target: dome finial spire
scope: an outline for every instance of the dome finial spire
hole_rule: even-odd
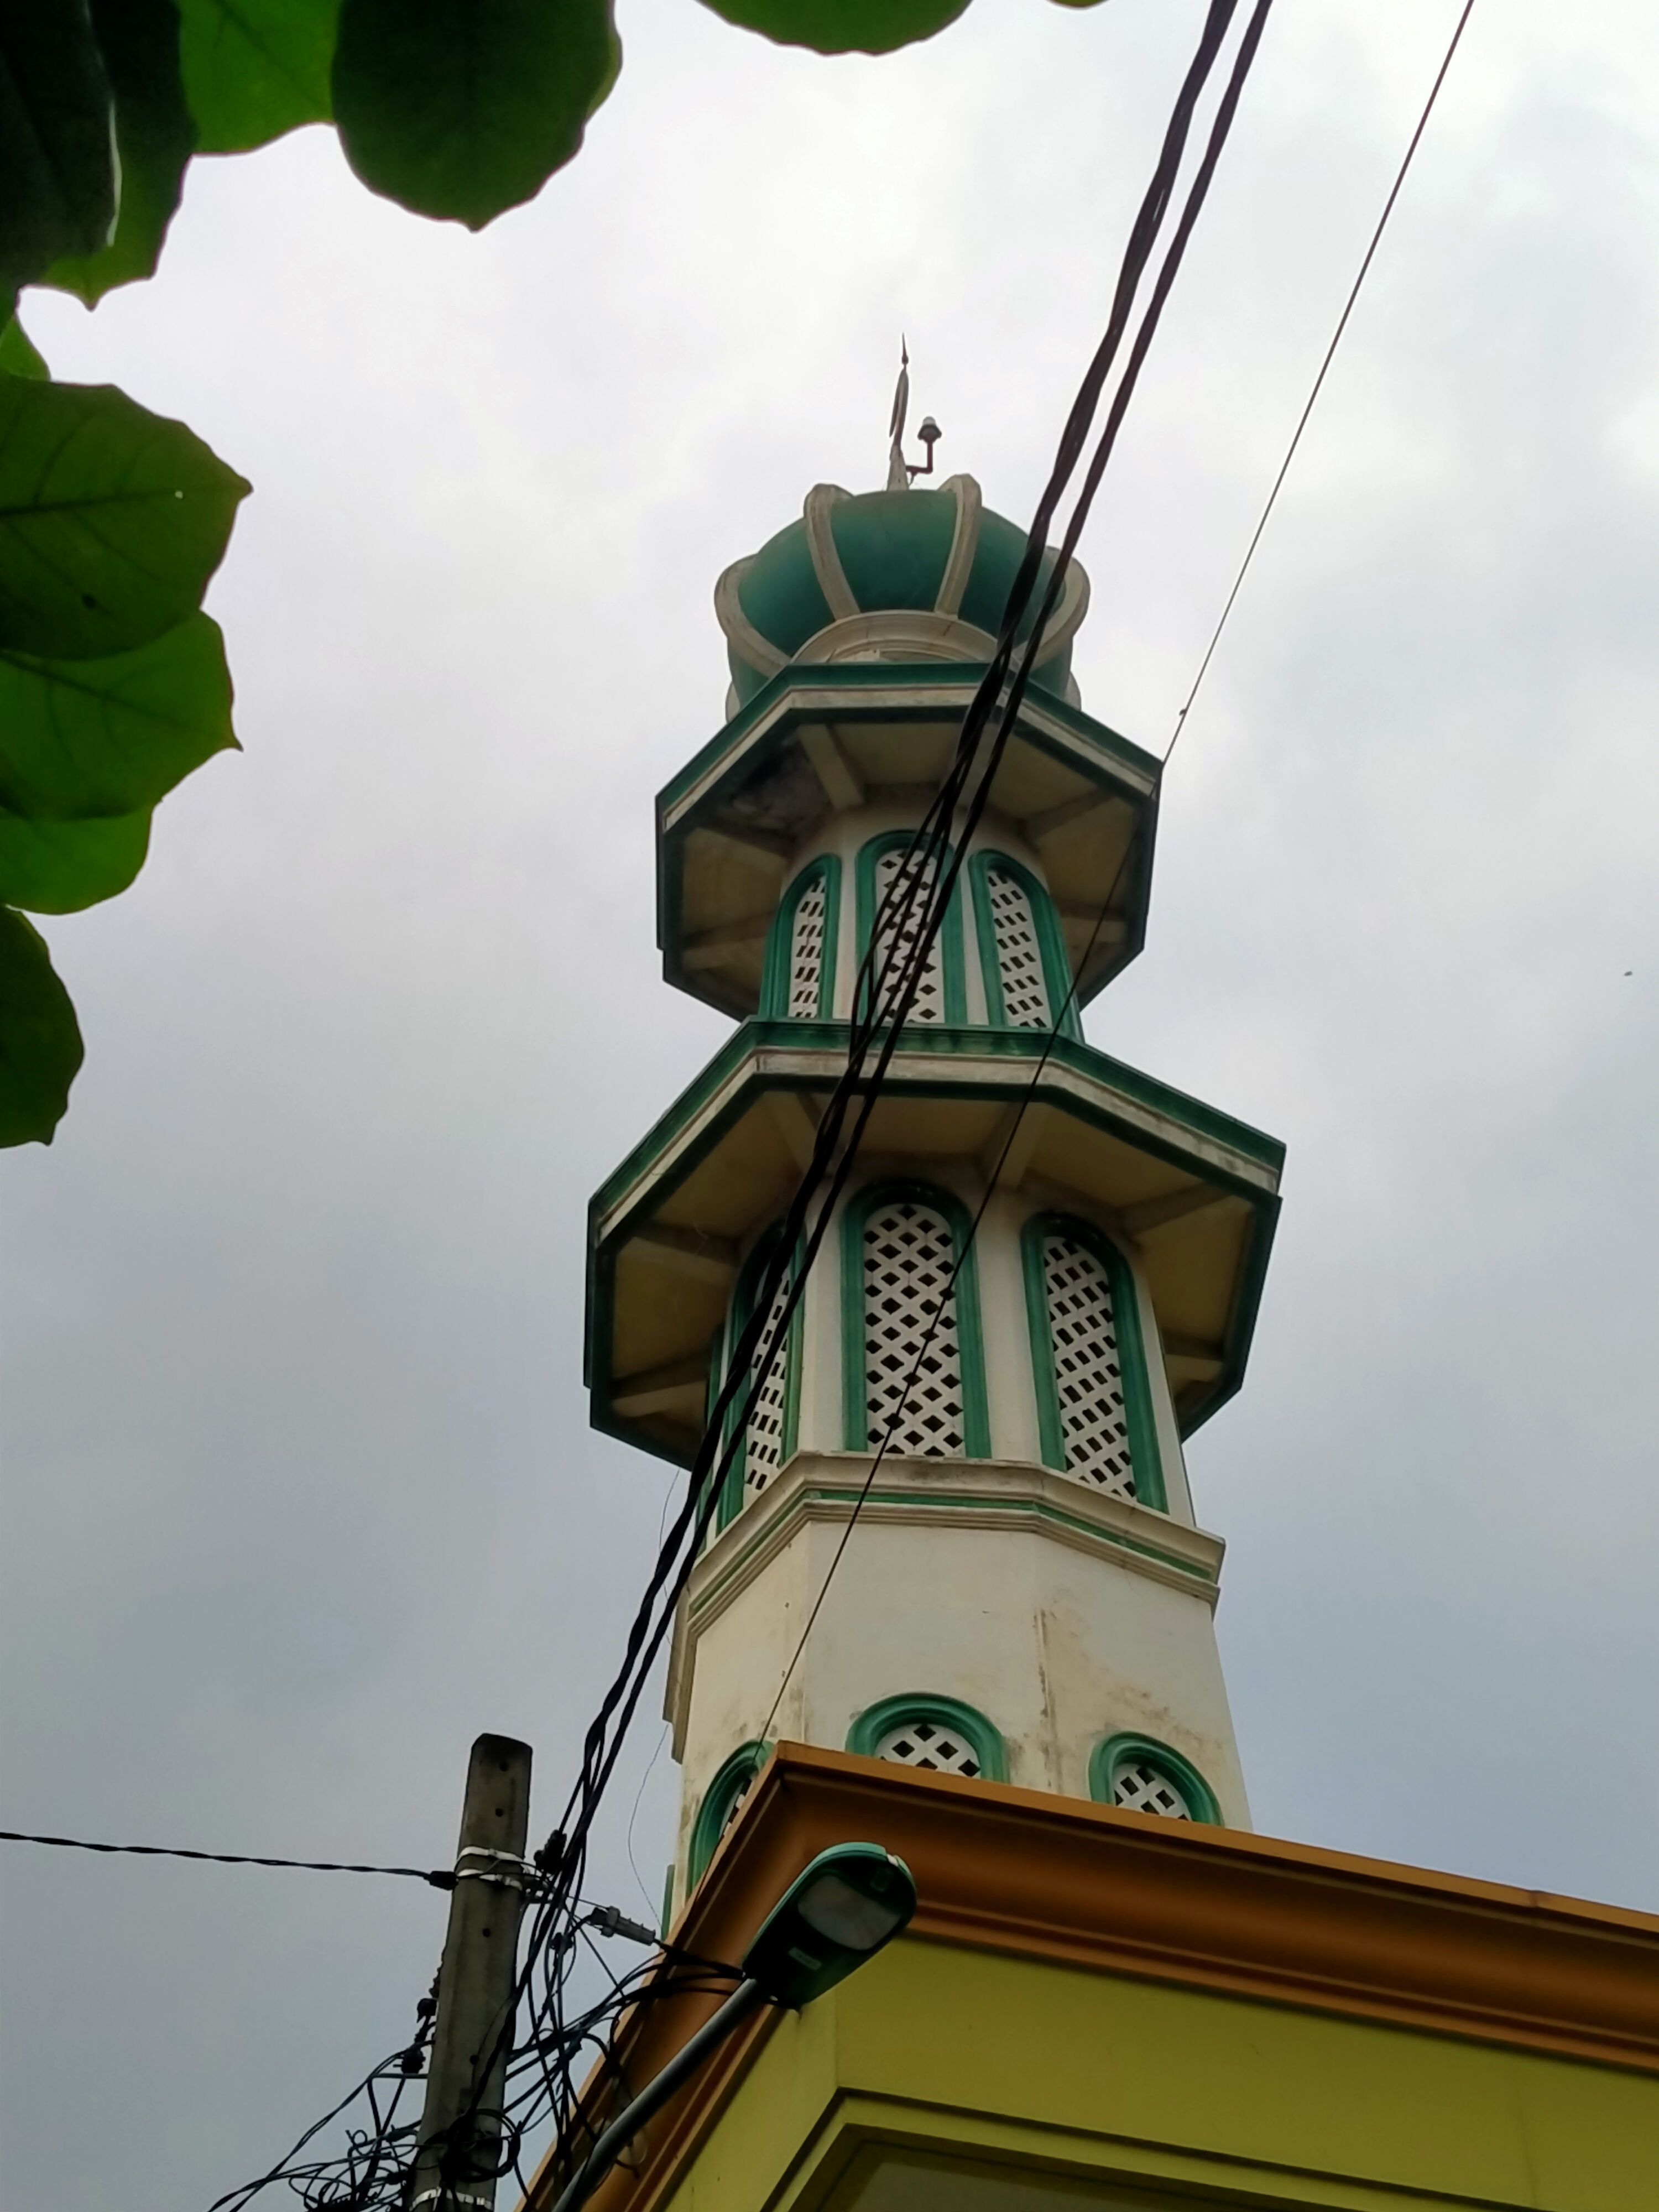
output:
[[[934,447],[942,434],[932,416],[925,417],[917,433],[928,455],[925,464],[908,464],[904,459],[903,446],[909,391],[908,346],[902,333],[901,367],[895,393],[890,424],[890,453],[886,491],[909,489],[913,479],[919,475],[932,475],[934,464]]]
[[[895,392],[890,424],[890,455],[886,489],[891,491],[909,489],[909,474],[903,453],[902,442],[908,410],[909,387],[908,346],[902,332],[901,350],[901,367]]]

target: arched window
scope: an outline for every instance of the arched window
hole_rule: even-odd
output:
[[[839,927],[841,863],[833,854],[811,862],[789,885],[769,932],[762,999],[763,1015],[768,1018],[829,1019],[833,1006]]]
[[[1071,992],[1070,968],[1052,898],[1045,887],[1024,866],[999,852],[975,853],[969,864],[977,939],[988,1019],[994,1025],[1048,1030],[1060,1015],[1060,1034],[1077,1038],[1081,1033]]]
[[[792,1279],[787,1274],[774,1291],[767,1321],[757,1340],[750,1365],[750,1380],[766,1375],[741,1443],[727,1472],[717,1513],[717,1525],[723,1528],[763,1489],[794,1451],[797,1421],[799,1364],[799,1306],[791,1319],[785,1340],[777,1342]],[[723,1364],[729,1362],[752,1315],[781,1231],[775,1229],[761,1236],[738,1276],[728,1316]],[[735,1402],[728,1419],[734,1424],[747,1395],[744,1390]],[[766,1370],[767,1357],[775,1343],[777,1352]]]
[[[848,1739],[848,1750],[893,1763],[972,1778],[1006,1780],[1006,1752],[1001,1735],[984,1715],[960,1701],[930,1692],[887,1698],[857,1716]]]
[[[875,936],[876,949],[868,970],[868,983],[884,1000],[890,994],[920,933],[939,864],[937,858],[911,853],[912,832],[900,830],[870,840],[858,855],[858,944],[862,963]],[[954,893],[929,953],[906,1019],[912,1024],[962,1024],[967,1019],[958,903]]]
[[[989,1443],[976,1281],[966,1213],[954,1196],[930,1186],[904,1182],[873,1186],[850,1200],[843,1218],[842,1306],[845,1434],[848,1449],[876,1449],[890,1432],[890,1451],[935,1457],[988,1457]]]
[[[1091,1486],[1164,1510],[1165,1496],[1133,1276],[1115,1243],[1091,1224],[1066,1216],[1038,1215],[1026,1224],[1023,1242],[1028,1310],[1042,1453],[1045,1463]]]
[[[1094,1801],[1166,1817],[1210,1825],[1223,1824],[1215,1796],[1198,1770],[1182,1755],[1157,1740],[1122,1732],[1108,1737],[1092,1753],[1090,1770],[1090,1793]]]
[[[753,1740],[740,1746],[722,1763],[706,1790],[696,1816],[688,1855],[687,1878],[688,1891],[699,1882],[719,1843],[732,1822],[770,1752],[769,1744]]]

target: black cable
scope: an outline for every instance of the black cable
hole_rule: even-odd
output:
[[[109,1855],[125,1855],[289,1869],[383,1875],[417,1880],[444,1891],[454,1888],[455,1877],[451,1871],[361,1863],[308,1861],[265,1856],[229,1854],[185,1848],[101,1842],[52,1835],[0,1831],[0,1841],[11,1841]]]
[[[781,1341],[877,1100],[965,854],[966,830],[943,872],[934,867],[924,922],[908,945],[907,922],[928,866],[948,838],[957,800],[975,762],[978,744],[999,700],[1042,562],[1048,522],[1079,456],[1173,186],[1192,113],[1235,9],[1237,0],[1212,0],[1198,51],[1189,67],[1124,259],[1109,326],[1074,405],[1013,586],[997,649],[963,720],[955,766],[909,849],[921,860],[894,888],[903,894],[890,934],[894,947],[865,998],[870,1012],[849,1039],[849,1063],[820,1122],[811,1164],[783,1220],[775,1260],[765,1272],[691,1470],[688,1495],[630,1631],[623,1665],[589,1731],[582,1765],[561,1825],[574,1845],[585,1833],[617,1756],[648,1668],[665,1636],[691,1558],[687,1559],[659,1620],[651,1618],[687,1534],[700,1541],[719,1489],[708,1477],[739,1388],[749,1381],[754,1356],[787,1271],[795,1271],[771,1348]],[[878,1065],[854,1130],[798,1267],[795,1247],[862,1076],[861,1055],[878,1013],[885,1026]],[[1038,617],[1006,697],[973,816],[977,818],[1040,645],[1043,620]],[[915,957],[899,977],[894,1006],[878,1004],[896,957],[914,950]],[[878,915],[861,972],[874,975],[883,937]],[[1051,607],[1063,576],[1064,561],[1055,563],[1043,614]],[[744,1425],[738,1423],[720,1458],[725,1472]],[[750,1394],[752,1400],[766,1380],[764,1366]]]
[[[951,773],[908,849],[907,863],[877,920],[859,981],[871,978],[849,1036],[848,1065],[818,1125],[812,1161],[784,1219],[776,1250],[737,1343],[691,1470],[686,1500],[659,1559],[629,1634],[623,1662],[590,1729],[564,1819],[567,1881],[578,1879],[588,1828],[618,1756],[648,1670],[672,1620],[672,1611],[715,1509],[720,1487],[788,1324],[880,1092],[990,784],[1039,650],[1042,631],[1064,578],[1065,556],[1054,563],[1045,599],[1006,697],[1002,691],[1030,597],[1042,569],[1048,519],[1077,459],[1170,193],[1194,107],[1236,7],[1236,0],[1212,0],[1199,51],[1186,81],[1125,259],[1109,328],[1074,408],[1008,606],[995,654],[966,714]],[[850,1142],[836,1163],[823,1203],[800,1250],[800,1231],[839,1143],[846,1116],[862,1083],[862,1055],[878,1025],[883,1031],[878,1064],[864,1095]],[[956,804],[975,763],[980,738],[997,707],[1001,708],[988,762],[945,870],[935,865],[941,848],[949,850]],[[924,883],[929,894],[920,927],[908,927]],[[747,1399],[741,1419],[726,1425],[745,1383]],[[884,1003],[893,967],[903,961],[890,1003]],[[775,1313],[778,1291],[787,1284],[782,1310]],[[764,1338],[766,1355],[757,1371],[754,1358]]]
[[[1465,0],[1443,58],[1409,143],[1266,502],[1186,699],[1179,712],[1164,759],[1165,764],[1179,738],[1236,601],[1472,11],[1474,0]]]
[[[1035,635],[1040,635],[1097,489],[1166,301],[1214,173],[1273,2],[1256,0],[1170,250],[1164,261],[1056,562]],[[1111,906],[1140,841],[1142,816],[1135,827],[1097,913],[1085,951],[1076,966],[1064,1000],[1045,1032],[1042,1049],[1018,1104],[996,1162],[920,1340],[904,1388],[891,1413],[760,1734],[765,1739],[825,1599],[960,1275],[965,1265],[1022,1121],[1037,1090]],[[981,809],[999,756],[994,751],[975,797]],[[1018,683],[998,736],[1003,741],[1024,685]],[[1018,676],[1029,679],[1033,651],[1027,649]],[[957,848],[965,852],[971,821]],[[1155,783],[1149,804],[1156,804],[1158,787]]]
[[[569,2057],[601,2020],[653,1995],[672,1993],[667,1982],[595,2008],[575,2025],[564,2022],[562,1996],[572,1948],[571,1902],[580,1884],[588,1835],[651,1668],[717,1506],[722,1483],[732,1466],[881,1093],[1039,652],[1083,518],[1074,514],[1063,552],[1049,562],[1046,542],[1049,520],[1079,458],[1177,178],[1192,116],[1235,11],[1237,0],[1211,0],[1198,49],[1189,66],[1124,257],[1108,326],[1074,404],[1009,598],[994,653],[964,715],[953,761],[877,915],[855,989],[846,1066],[817,1123],[811,1160],[783,1218],[775,1252],[732,1353],[690,1471],[686,1498],[664,1541],[625,1640],[623,1661],[587,1732],[545,1885],[538,1900],[502,2039],[523,2000],[531,1999],[530,2033],[516,2056],[534,2063],[541,2081],[526,2094],[550,2116],[587,2121],[570,2075]],[[1104,461],[1098,454],[1081,506],[1085,514]],[[1153,325],[1174,270],[1169,268],[1151,311]],[[532,2121],[518,2119],[510,2160]],[[1151,333],[1144,331],[1131,365],[1137,371]],[[972,783],[960,830],[955,814]],[[1173,250],[1177,264],[1191,215]],[[1040,585],[1044,586],[1033,620],[1026,622]],[[1121,404],[1108,427],[1114,438]]]

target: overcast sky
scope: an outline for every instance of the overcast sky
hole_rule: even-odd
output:
[[[623,0],[624,71],[572,169],[476,240],[370,198],[323,131],[195,171],[159,279],[84,312],[36,295],[25,319],[60,376],[111,381],[192,425],[254,483],[210,603],[228,633],[242,741],[167,800],[135,890],[46,933],[80,1010],[88,1057],[57,1144],[5,1158],[4,1826],[211,1848],[439,1863],[450,1855],[468,1741],[484,1727],[530,1739],[550,1823],[657,1539],[667,1470],[589,1431],[580,1370],[586,1199],[727,1032],[661,981],[653,941],[652,797],[722,718],[715,575],[794,515],[814,481],[877,486],[900,329],[946,466],[1024,520],[1089,350],[1199,12],[1195,0],[1122,0],[1091,12],[981,0],[943,37],[892,59],[832,61],[775,50],[681,0]],[[1146,952],[1088,1016],[1094,1042],[1286,1141],[1285,1205],[1246,1387],[1191,1449],[1199,1516],[1230,1543],[1218,1628],[1257,1823],[1265,1832],[1625,1904],[1659,1905],[1654,1443],[1659,627],[1659,22],[1640,1],[1483,0],[1170,776]],[[191,2212],[263,2166],[405,2032],[441,1941],[443,1900],[415,1885],[95,1860],[3,1846],[8,2196],[91,2212]],[[1283,0],[1082,551],[1096,591],[1075,662],[1086,707],[1144,746],[1163,748],[1449,33],[1455,0]],[[592,1893],[638,1912],[659,1899],[677,1781],[652,1705],[636,1730],[595,1860]]]

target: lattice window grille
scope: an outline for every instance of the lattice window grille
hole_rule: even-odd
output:
[[[884,1007],[894,997],[913,954],[933,894],[937,871],[933,859],[913,854],[905,848],[893,847],[878,856],[875,871],[875,893],[878,922],[872,969],[879,1006]],[[939,938],[935,936],[906,1019],[912,1024],[938,1024],[945,1020],[945,1000]],[[884,921],[879,919],[890,897],[893,908]],[[921,883],[913,891],[920,871]]]
[[[789,1346],[785,1331],[750,1415],[745,1436],[744,1460],[744,1486],[745,1501],[757,1496],[777,1472],[781,1462],[788,1382]],[[783,1329],[783,1314],[790,1286],[787,1277],[776,1291],[750,1365],[751,1387],[761,1372],[769,1349]]]
[[[886,1761],[973,1778],[981,1773],[978,1759],[964,1734],[947,1723],[920,1717],[889,1730],[877,1743],[875,1756]]]
[[[1133,1498],[1135,1488],[1109,1277],[1100,1259],[1088,1248],[1062,1234],[1050,1234],[1043,1243],[1043,1267],[1046,1303],[1067,1474],[1120,1498]]]
[[[825,877],[821,871],[805,889],[796,904],[793,920],[790,952],[788,1016],[793,1018],[814,1019],[818,1016],[822,981],[824,968],[828,900]]]
[[[1113,1776],[1113,1802],[1116,1806],[1179,1820],[1192,1820],[1192,1812],[1182,1792],[1161,1770],[1145,1759],[1130,1758],[1119,1763]]]
[[[878,1441],[891,1425],[890,1451],[934,1457],[963,1455],[966,1445],[963,1387],[952,1273],[955,1259],[954,1239],[948,1222],[937,1210],[917,1201],[900,1198],[872,1208],[865,1224],[863,1249],[865,1304],[864,1350],[869,1435]]]
[[[1024,886],[1006,870],[994,867],[988,871],[987,880],[1005,1018],[1009,1026],[1048,1029],[1052,1023],[1049,997],[1039,939],[1029,896]]]

